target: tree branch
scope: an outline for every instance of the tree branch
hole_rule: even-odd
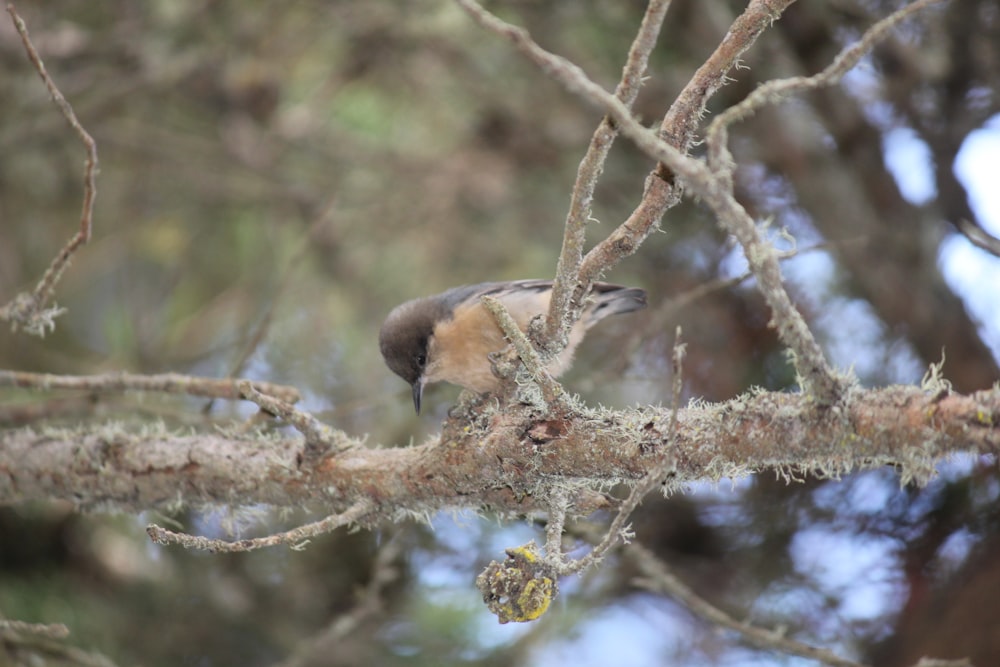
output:
[[[510,40],[519,50],[571,93],[603,109],[612,116],[623,134],[646,154],[664,165],[683,180],[685,187],[705,202],[717,216],[720,224],[737,238],[772,313],[772,323],[782,341],[792,352],[792,359],[804,391],[821,405],[832,405],[840,398],[846,383],[831,370],[818,343],[784,288],[775,248],[760,235],[752,218],[735,198],[730,181],[712,172],[703,161],[691,158],[644,127],[632,115],[630,109],[617,98],[589,79],[579,67],[565,59],[545,51],[531,39],[527,32],[499,19],[471,0],[457,0],[484,27]],[[614,249],[606,258],[612,264],[633,253],[637,246],[624,243],[635,236],[616,239]],[[767,2],[752,2],[745,15],[757,7],[759,31],[766,18],[769,25],[777,16]],[[749,43],[736,47],[738,33],[731,29],[723,44],[727,51],[742,53]],[[634,233],[630,217],[622,227]],[[593,269],[599,273],[609,267],[603,263]],[[650,232],[652,226],[647,226],[639,242]]]
[[[48,301],[52,298],[55,287],[76,251],[90,240],[94,200],[96,196],[96,176],[98,169],[97,143],[79,122],[71,106],[53,82],[29,37],[25,23],[17,13],[13,3],[7,3],[7,10],[20,36],[28,56],[45,85],[53,101],[83,144],[87,152],[84,175],[84,194],[79,229],[54,259],[33,291],[20,293],[10,302],[0,308],[0,319],[11,322],[14,329],[22,325],[27,333],[41,337],[54,328],[54,318],[66,311],[58,307],[46,308]]]
[[[563,243],[558,262],[549,311],[547,315],[544,339],[549,351],[555,353],[563,348],[572,325],[579,319],[593,280],[581,281],[580,269],[582,264],[586,225],[591,220],[591,208],[596,184],[617,134],[613,119],[606,115],[592,136],[588,149],[579,166],[564,227]],[[630,49],[615,95],[627,108],[631,108],[639,92],[650,54],[655,45],[671,0],[651,0]]]
[[[83,391],[94,393],[114,393],[130,391],[168,393],[233,400],[243,399],[238,383],[245,381],[238,378],[232,379],[209,378],[172,373],[153,375],[118,373],[84,376],[71,376],[0,370],[0,387],[28,388],[43,391],[62,390]],[[267,382],[253,381],[253,386],[260,392],[293,404],[301,399],[299,392],[295,387]]]
[[[15,620],[4,619],[0,618],[0,633],[7,632],[16,632],[42,636],[54,639],[60,639],[68,637],[70,632],[67,626],[61,623],[50,624],[36,623],[31,623]]]
[[[1000,257],[1000,239],[993,236],[979,225],[967,219],[962,218],[954,222],[956,229],[971,243],[977,247],[997,257]]]
[[[289,423],[305,437],[305,445],[302,458],[302,464],[310,465],[327,453],[335,454],[360,445],[343,432],[330,427],[308,413],[299,410],[290,404],[263,393],[249,380],[240,380],[236,384],[242,396],[248,400],[252,401],[269,413],[279,417]]]
[[[147,526],[146,532],[153,542],[160,545],[178,544],[186,548],[203,550],[219,553],[245,552],[280,545],[291,545],[293,549],[300,548],[312,538],[330,532],[347,525],[362,522],[373,508],[363,499],[341,513],[330,515],[321,520],[309,523],[287,531],[259,538],[237,540],[233,542],[190,535],[171,531],[154,524]]]
[[[694,141],[699,124],[706,111],[708,101],[728,80],[728,74],[737,67],[743,54],[753,46],[759,36],[774,23],[794,0],[751,0],[742,14],[733,22],[722,41],[701,67],[695,73],[670,107],[659,127],[658,135],[668,145],[677,150],[678,155],[686,155]],[[664,213],[680,200],[680,191],[672,164],[661,161],[647,179],[645,191],[638,206],[616,230],[587,253],[580,268],[581,281],[595,280],[617,262],[633,253],[657,226]],[[619,122],[619,115],[611,114]]]
[[[828,650],[812,646],[784,636],[780,631],[773,631],[739,621],[700,597],[678,578],[663,561],[657,558],[651,551],[640,544],[631,544],[623,552],[624,556],[636,564],[643,575],[632,583],[652,592],[671,596],[698,617],[717,626],[735,631],[750,644],[760,649],[773,650],[814,660],[833,667],[864,667],[859,663],[839,656]]]
[[[750,116],[763,106],[776,103],[794,94],[838,83],[849,70],[896,26],[907,17],[931,5],[940,3],[947,0],[917,0],[911,4],[893,13],[871,26],[858,41],[844,48],[824,70],[812,76],[770,80],[759,86],[740,103],[727,109],[714,119],[708,129],[706,136],[709,166],[727,179],[728,187],[731,188],[732,157],[728,149],[728,130],[731,125]]]
[[[338,513],[364,499],[373,503],[372,520],[424,516],[444,508],[489,507],[501,512],[542,512],[553,484],[606,489],[607,484],[640,480],[669,456],[676,482],[741,477],[761,469],[834,476],[858,469],[897,465],[903,482],[928,480],[938,459],[959,452],[1000,454],[1000,389],[963,396],[937,389],[898,386],[869,390],[853,387],[834,409],[819,412],[805,395],[760,392],[719,404],[691,406],[677,412],[676,434],[671,436],[671,410],[583,411],[551,421],[538,421],[531,409],[509,406],[501,413],[484,412],[478,419],[449,426],[445,436],[410,448],[353,448],[338,454],[329,453],[310,467],[299,467],[303,439],[259,436],[233,437],[222,433],[181,435],[151,428],[134,433],[114,425],[68,430],[0,430],[0,504],[64,498],[86,509],[130,512],[178,505],[265,503],[280,506],[314,506]],[[577,494],[584,502],[569,508],[572,515],[586,514],[596,508],[590,497]]]

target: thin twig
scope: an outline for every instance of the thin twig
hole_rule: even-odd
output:
[[[238,385],[246,380],[208,378],[171,373],[152,375],[118,373],[84,376],[70,376],[14,371],[0,370],[0,387],[13,387],[35,389],[44,391],[59,390],[87,391],[93,393],[106,393],[132,391],[168,393],[233,400],[243,398]],[[261,392],[287,402],[296,402],[300,400],[299,391],[294,387],[266,382],[254,381],[254,385]]]
[[[545,558],[557,572],[564,563],[564,555],[562,549],[562,540],[569,503],[567,490],[562,487],[557,487],[551,493],[547,504],[548,512],[546,531]]]
[[[489,311],[523,363],[528,372],[538,385],[546,402],[550,404],[561,401],[566,395],[562,387],[551,375],[545,367],[535,349],[504,306],[498,299],[488,296],[483,296],[481,300],[485,308]]]
[[[666,480],[675,467],[676,461],[669,449],[678,431],[678,419],[683,383],[682,369],[685,346],[681,341],[681,330],[678,326],[675,336],[675,342],[672,355],[673,375],[672,401],[668,434],[669,438],[662,448],[665,450],[660,461],[632,488],[628,496],[621,504],[615,517],[599,543],[593,547],[589,553],[577,560],[566,563],[560,563],[559,574],[566,574],[580,571],[597,564],[612,547],[621,539],[623,543],[628,544],[634,535],[627,523],[631,515],[648,493],[659,486],[666,484]]]
[[[54,103],[85,146],[87,153],[84,174],[84,195],[79,228],[54,259],[33,291],[20,293],[9,303],[0,308],[0,319],[11,321],[14,330],[21,325],[28,334],[43,336],[54,328],[54,318],[66,311],[59,307],[45,308],[53,295],[55,287],[76,251],[90,240],[92,225],[93,207],[96,194],[96,176],[98,169],[97,143],[79,122],[71,106],[53,82],[29,37],[25,23],[16,11],[13,3],[7,3],[7,10],[20,36],[29,59],[42,79]]]
[[[829,365],[820,345],[792,301],[784,285],[777,252],[773,244],[760,233],[756,224],[744,207],[736,201],[731,190],[719,183],[719,187],[709,189],[705,200],[717,214],[719,224],[736,238],[742,247],[750,269],[757,281],[757,286],[772,312],[771,325],[776,328],[780,339],[789,350],[800,387],[820,405],[832,405],[840,399],[846,379],[838,376]],[[697,163],[699,172],[705,167],[702,163]]]
[[[54,639],[61,639],[69,636],[70,632],[66,625],[59,623],[52,624],[44,623],[31,623],[15,620],[0,619],[0,632],[9,631],[17,632],[42,636]]]
[[[673,573],[667,565],[647,548],[635,542],[622,552],[635,563],[645,576],[632,582],[649,591],[672,596],[693,613],[712,624],[738,632],[749,644],[762,649],[780,651],[784,653],[812,659],[834,667],[864,667],[860,663],[841,657],[826,649],[816,647],[785,637],[781,632],[761,628],[735,619],[697,595]]]
[[[215,553],[245,552],[280,545],[289,545],[294,549],[302,549],[311,538],[328,533],[343,526],[362,521],[372,510],[371,502],[362,499],[342,513],[330,515],[321,520],[300,526],[291,530],[260,538],[246,539],[233,542],[219,539],[213,539],[171,531],[155,524],[150,524],[146,529],[147,534],[154,543],[160,545],[177,544],[189,549],[205,550]]]
[[[732,158],[728,148],[728,130],[731,125],[750,116],[764,106],[777,103],[793,94],[837,84],[849,70],[899,23],[910,15],[931,5],[940,3],[947,0],[917,0],[911,4],[895,12],[871,26],[858,41],[843,49],[825,69],[812,76],[771,80],[762,84],[738,104],[729,108],[715,118],[708,128],[707,135],[709,165],[716,172],[730,174],[732,169]]]
[[[721,224],[736,236],[758,281],[758,285],[773,314],[772,321],[782,342],[792,351],[792,359],[804,390],[820,405],[834,404],[841,396],[843,380],[833,373],[817,341],[785,290],[774,246],[760,236],[753,220],[724,183],[710,171],[704,162],[689,157],[640,124],[622,102],[589,79],[579,67],[567,60],[546,51],[531,39],[526,31],[503,21],[485,10],[473,0],[457,0],[482,26],[512,41],[518,49],[570,92],[593,104],[604,108],[614,119],[622,133],[647,155],[669,167],[672,172],[683,179],[685,187],[704,200],[717,215]],[[619,238],[618,243],[625,244],[608,259],[611,263],[634,252],[635,247],[627,244],[628,238]],[[600,266],[610,266],[602,261]]]
[[[980,226],[969,220],[963,218],[956,221],[954,225],[959,232],[971,243],[975,246],[1000,258],[1000,239],[992,235]]]
[[[730,79],[728,75],[739,63],[742,56],[756,41],[760,35],[774,23],[794,0],[751,0],[742,14],[735,19],[721,42],[684,87],[665,115],[658,129],[658,136],[681,154],[686,154],[695,140],[697,128],[706,111],[709,100]],[[665,212],[680,200],[681,189],[676,181],[674,164],[661,161],[646,180],[646,187],[639,205],[620,226],[587,253],[580,268],[581,282],[595,280],[617,262],[633,253],[658,225]]]
[[[290,404],[261,392],[256,384],[246,380],[241,380],[236,383],[241,396],[255,403],[267,412],[284,420],[290,424],[305,437],[305,448],[303,454],[303,463],[310,464],[329,454],[338,454],[357,446],[358,442],[350,438],[343,432],[330,427],[309,414],[299,410]]]
[[[592,136],[588,149],[579,166],[564,227],[564,236],[546,322],[544,341],[550,354],[563,348],[572,325],[578,320],[593,281],[580,282],[580,269],[583,259],[586,225],[590,220],[594,191],[608,154],[617,135],[617,129],[612,118],[606,114]],[[640,90],[650,55],[655,45],[671,0],[650,0],[636,36],[630,48],[621,77],[614,94],[627,108],[631,108]]]

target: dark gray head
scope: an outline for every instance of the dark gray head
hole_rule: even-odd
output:
[[[419,415],[423,387],[427,379],[424,373],[429,360],[429,348],[435,327],[439,322],[451,320],[455,310],[460,304],[478,300],[481,295],[495,292],[509,283],[482,283],[453,288],[437,295],[412,300],[398,306],[390,312],[380,330],[379,338],[380,350],[387,366],[412,386],[414,406]]]
[[[436,323],[441,317],[442,308],[432,297],[410,301],[398,306],[388,315],[379,332],[379,344],[384,361],[391,370],[411,385],[415,410],[419,415],[424,381],[423,374],[427,361],[429,343]]]

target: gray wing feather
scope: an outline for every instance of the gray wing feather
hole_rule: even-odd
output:
[[[631,288],[614,284],[599,282],[594,284],[591,293],[591,301],[584,313],[585,323],[588,327],[610,315],[629,312],[646,307],[646,292],[639,288]],[[497,297],[516,292],[528,292],[543,293],[551,290],[553,285],[552,280],[534,279],[515,281],[487,282],[453,288],[439,295],[438,301],[446,312],[452,312],[459,304],[488,295]]]

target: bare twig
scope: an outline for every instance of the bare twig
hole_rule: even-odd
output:
[[[55,287],[76,251],[90,240],[92,224],[93,206],[96,195],[96,174],[98,169],[97,143],[79,122],[71,106],[53,82],[31,41],[25,24],[16,11],[13,3],[7,3],[7,9],[18,32],[28,56],[44,83],[54,103],[85,146],[87,153],[84,174],[84,195],[79,229],[54,259],[33,291],[20,293],[9,303],[0,308],[0,319],[11,322],[14,329],[21,325],[28,334],[43,336],[54,328],[54,318],[66,311],[58,307],[46,308],[47,304],[52,297]]]
[[[484,306],[493,316],[501,330],[509,341],[531,376],[537,383],[546,402],[551,404],[562,400],[565,395],[563,388],[551,375],[545,367],[535,349],[502,303],[495,298],[488,296],[483,296],[481,300]]]
[[[783,285],[777,258],[773,245],[761,236],[749,215],[733,201],[725,201],[723,207],[713,206],[723,227],[739,240],[760,289],[773,311],[773,319],[785,344],[789,346],[802,388],[814,393],[820,404],[831,404],[839,398],[844,378],[838,378],[829,366],[818,344],[791,302]],[[732,193],[732,158],[728,148],[728,129],[731,124],[750,115],[763,106],[781,100],[793,93],[830,85],[839,81],[850,68],[897,24],[909,15],[943,0],[918,0],[873,25],[858,42],[842,50],[830,65],[821,72],[811,77],[793,77],[764,83],[739,104],[727,109],[712,122],[707,133],[709,166],[721,182],[717,185],[727,193]],[[727,209],[730,214],[723,216],[721,208]]]
[[[746,9],[734,22],[717,48],[701,66],[673,103],[662,121],[659,134],[669,144],[685,152],[694,140],[698,126],[706,111],[708,101],[728,80],[728,72],[737,66],[741,57],[764,31],[772,26],[795,0],[751,0]],[[669,178],[668,174],[663,174],[663,178]]]
[[[54,639],[61,639],[69,636],[70,632],[66,625],[59,623],[53,624],[31,623],[15,620],[0,619],[0,632],[9,631],[17,632],[42,636]]]
[[[328,453],[338,454],[358,445],[358,443],[339,430],[333,429],[309,414],[299,410],[290,404],[263,393],[257,388],[257,384],[246,380],[241,380],[236,383],[241,395],[245,398],[255,403],[267,412],[281,418],[290,424],[305,437],[305,449],[303,455],[303,463],[312,463]]]
[[[622,132],[643,152],[670,168],[672,172],[682,178],[686,187],[705,201],[717,215],[720,221],[740,242],[761,290],[773,313],[772,321],[782,341],[792,352],[792,359],[803,387],[820,405],[828,405],[837,401],[841,394],[843,381],[831,370],[819,345],[785,290],[774,247],[758,233],[752,218],[736,200],[732,191],[712,173],[702,161],[690,158],[641,125],[622,102],[589,79],[579,67],[565,59],[545,51],[531,39],[527,32],[503,21],[485,10],[473,0],[457,0],[483,26],[511,40],[519,50],[572,93],[595,105],[602,107],[612,116]],[[607,258],[612,263],[635,251],[620,237],[615,244],[626,243]],[[602,261],[599,270],[610,265]],[[627,220],[622,227],[631,229]]]
[[[616,515],[602,539],[590,552],[581,558],[562,565],[558,572],[562,574],[580,571],[598,563],[611,548],[621,539],[623,543],[628,544],[633,536],[631,528],[627,523],[632,513],[646,495],[658,486],[667,484],[666,480],[673,471],[677,461],[669,449],[678,431],[678,416],[683,384],[682,362],[686,347],[681,341],[681,328],[677,327],[672,357],[673,373],[672,404],[668,429],[669,439],[662,448],[664,452],[660,460],[631,490],[627,498],[622,502]]]
[[[305,546],[311,538],[331,532],[337,528],[362,521],[372,510],[372,506],[366,499],[356,503],[342,513],[330,515],[321,520],[300,526],[291,530],[260,538],[246,539],[233,542],[217,539],[213,539],[171,531],[154,524],[147,526],[146,532],[154,543],[160,545],[178,544],[189,549],[196,549],[219,553],[245,552],[280,545],[289,545],[294,549],[299,549]]]
[[[734,236],[742,247],[749,266],[757,281],[757,286],[772,311],[771,325],[776,328],[780,339],[788,348],[801,388],[820,405],[832,405],[840,399],[847,379],[840,377],[831,369],[819,344],[803,318],[792,302],[784,285],[777,252],[773,244],[762,235],[747,211],[736,201],[731,189],[726,189],[723,183],[707,184],[705,200],[714,210],[721,226]],[[706,167],[699,162],[696,167],[699,172]],[[694,188],[692,181],[686,181]]]
[[[969,220],[962,218],[955,223],[955,226],[961,234],[975,246],[1000,258],[1000,239],[993,236],[980,226]]]
[[[565,526],[567,511],[569,504],[567,489],[559,487],[553,490],[548,501],[548,514],[546,528],[545,558],[552,566],[554,571],[558,571],[564,564],[564,555],[562,549],[562,538]]]
[[[132,391],[170,393],[233,400],[243,398],[239,388],[240,379],[222,379],[198,377],[172,373],[153,375],[119,373],[85,376],[69,376],[0,370],[0,387],[28,388],[46,391],[55,390],[71,390],[104,393]],[[298,390],[290,386],[255,381],[254,385],[260,392],[288,402],[296,402],[301,399]]]
[[[738,632],[749,644],[761,649],[774,650],[815,660],[834,667],[863,667],[860,663],[841,657],[826,649],[814,647],[786,637],[779,631],[773,631],[739,621],[697,595],[673,573],[667,565],[641,544],[636,543],[628,546],[623,553],[638,566],[644,576],[632,582],[652,592],[670,595],[680,602],[691,612],[710,623]]]
[[[544,343],[551,354],[563,348],[572,324],[578,320],[594,278],[585,282],[580,280],[580,269],[583,259],[586,225],[590,220],[594,191],[608,154],[617,135],[615,124],[611,116],[605,116],[592,136],[588,149],[579,166],[564,227],[564,238],[558,263],[546,325]],[[615,95],[627,108],[631,108],[639,92],[650,55],[656,43],[670,0],[650,0],[636,36],[630,48]]]
[[[774,23],[794,0],[751,0],[743,13],[734,20],[721,43],[692,77],[673,103],[660,124],[658,134],[666,144],[676,149],[681,154],[686,154],[694,141],[697,128],[711,98],[729,79],[728,75],[738,64],[742,56],[756,41],[759,36]],[[647,180],[642,200],[626,221],[587,253],[580,268],[581,281],[594,280],[623,258],[632,254],[658,225],[665,212],[679,201],[681,191],[676,179],[674,165],[662,161]],[[617,122],[621,122],[617,115],[612,114]]]
[[[726,176],[731,188],[732,157],[728,150],[728,129],[732,124],[748,117],[765,105],[777,103],[793,94],[836,84],[867,53],[899,23],[910,15],[931,5],[940,3],[947,0],[918,0],[895,12],[871,26],[857,42],[843,49],[823,71],[808,77],[795,77],[765,82],[738,104],[727,109],[713,120],[709,127],[707,135],[709,165],[715,171]]]

